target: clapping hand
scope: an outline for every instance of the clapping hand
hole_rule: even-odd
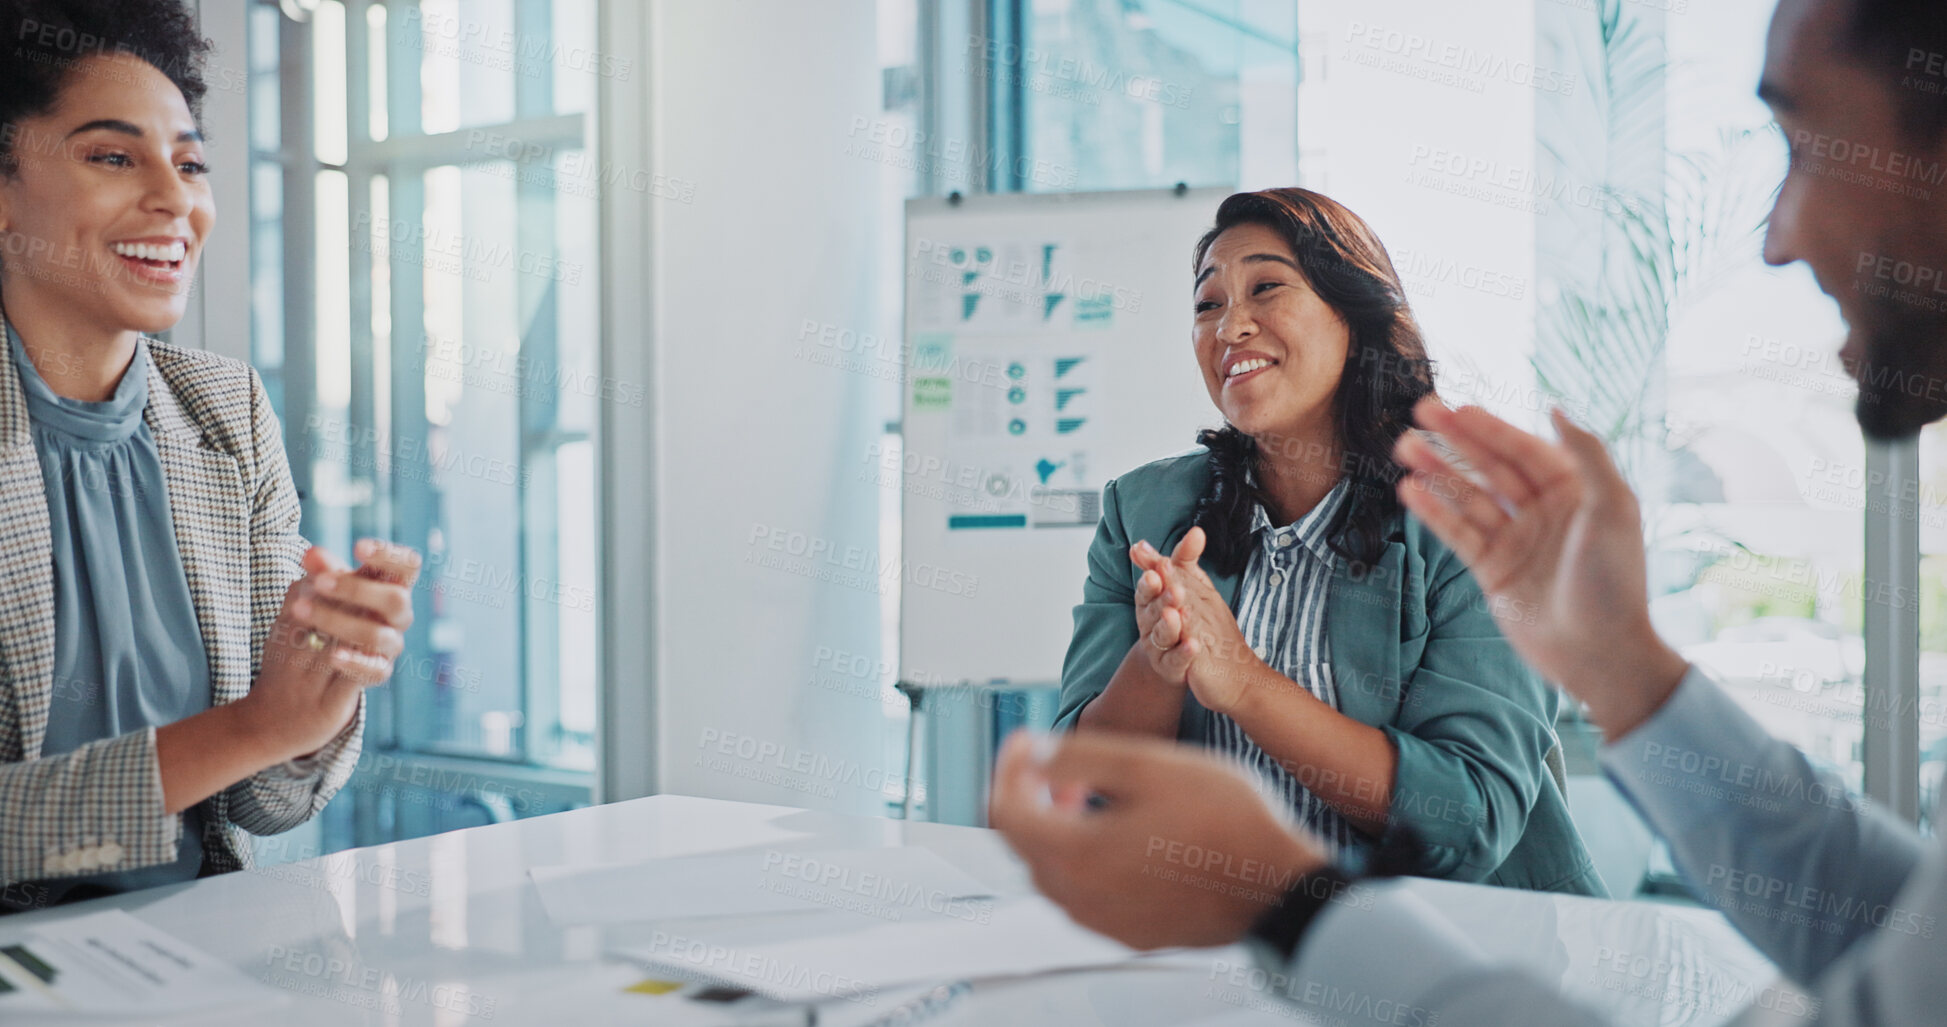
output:
[[[287,759],[315,751],[335,736],[354,715],[361,690],[388,680],[413,620],[411,593],[421,567],[420,555],[410,548],[366,538],[354,547],[361,564],[355,571],[318,546],[309,549],[302,560],[306,575],[292,584],[264,647],[260,671],[248,697],[260,735]]]
[[[1641,519],[1637,501],[1598,438],[1557,410],[1552,417],[1561,441],[1549,444],[1476,407],[1451,410],[1429,397],[1414,409],[1419,425],[1440,434],[1476,471],[1465,476],[1413,431],[1401,437],[1394,455],[1410,472],[1397,489],[1402,504],[1451,547],[1470,568],[1508,642],[1535,669],[1588,703],[1592,719],[1613,739],[1643,721],[1673,692],[1686,670],[1686,662],[1659,638],[1650,622]]]
[[[1151,666],[1166,680],[1186,684],[1203,706],[1219,713],[1234,711],[1268,669],[1248,644],[1230,608],[1199,563],[1207,539],[1202,527],[1192,527],[1166,558],[1145,540],[1132,547],[1131,559],[1144,570],[1137,589],[1138,625],[1148,647]]]

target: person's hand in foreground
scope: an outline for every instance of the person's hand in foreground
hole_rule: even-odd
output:
[[[1592,720],[1612,739],[1626,733],[1655,713],[1686,674],[1686,662],[1657,636],[1649,615],[1641,517],[1636,499],[1597,438],[1556,410],[1552,419],[1562,441],[1547,443],[1476,407],[1450,410],[1429,397],[1414,409],[1418,425],[1441,435],[1476,472],[1471,480],[1413,431],[1401,436],[1394,456],[1410,472],[1397,488],[1402,504],[1448,544],[1470,568],[1507,640],[1532,667],[1588,704]]]
[[[1139,949],[1233,943],[1302,876],[1324,866],[1323,850],[1285,823],[1241,772],[1203,752],[1135,736],[1088,734],[1054,737],[1017,731],[1001,749],[993,787],[989,819],[1029,867],[1036,887],[1084,926]]]

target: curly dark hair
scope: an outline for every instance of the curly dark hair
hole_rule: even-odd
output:
[[[1256,224],[1275,230],[1291,247],[1310,287],[1347,325],[1351,339],[1333,405],[1342,457],[1337,471],[1348,479],[1350,495],[1328,536],[1332,550],[1361,568],[1376,563],[1384,550],[1388,523],[1399,509],[1395,487],[1404,471],[1392,458],[1393,445],[1411,425],[1411,409],[1423,397],[1435,394],[1434,369],[1388,253],[1372,229],[1348,208],[1318,193],[1295,187],[1231,195],[1220,205],[1213,227],[1195,244],[1193,274],[1220,234],[1239,225]],[[1193,522],[1207,534],[1206,558],[1223,574],[1238,574],[1248,561],[1253,507],[1268,498],[1246,478],[1262,455],[1260,442],[1229,424],[1200,432],[1197,441],[1207,449],[1212,484],[1195,506]]]
[[[0,175],[17,172],[17,123],[46,113],[54,107],[75,66],[89,57],[126,53],[140,58],[158,69],[180,89],[192,113],[200,120],[202,100],[207,90],[203,70],[211,44],[198,33],[194,14],[181,0],[0,0]]]

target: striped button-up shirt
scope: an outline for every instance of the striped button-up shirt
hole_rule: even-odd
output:
[[[1254,509],[1252,532],[1258,541],[1239,585],[1235,614],[1245,640],[1259,659],[1336,710],[1339,704],[1330,664],[1331,653],[1325,629],[1326,602],[1337,557],[1328,544],[1328,532],[1345,502],[1349,488],[1343,479],[1312,510],[1288,526],[1274,526],[1262,505]],[[1207,743],[1254,772],[1303,824],[1325,842],[1333,856],[1356,843],[1349,823],[1307,787],[1319,771],[1314,763],[1286,766],[1267,754],[1230,717],[1212,713]]]

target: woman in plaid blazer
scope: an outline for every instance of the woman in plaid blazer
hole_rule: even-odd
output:
[[[305,544],[278,423],[250,366],[147,338],[179,321],[214,212],[196,119],[204,44],[178,0],[142,4],[51,0],[8,4],[0,33],[0,151],[0,912],[248,866],[246,833],[282,833],[316,814],[350,775],[360,750],[363,688],[386,680],[409,625],[418,554],[369,539],[359,544],[357,571]],[[70,444],[47,428],[61,416],[98,417],[125,396],[126,452],[100,482],[68,482],[49,451]],[[139,722],[157,708],[188,708],[167,722]],[[61,666],[99,666],[98,677],[67,678]],[[186,595],[193,617],[169,600]],[[119,725],[96,738],[96,721]]]

